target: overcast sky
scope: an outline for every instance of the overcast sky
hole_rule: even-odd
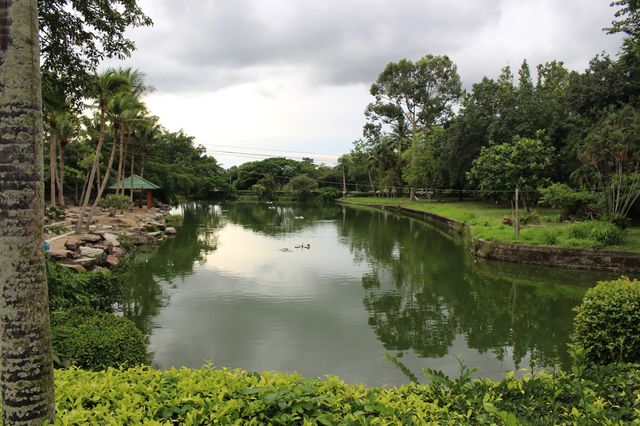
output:
[[[601,30],[611,22],[613,15],[609,0],[227,0],[140,0],[141,7],[154,20],[154,26],[129,31],[138,48],[132,57],[121,65],[137,68],[147,75],[147,81],[157,89],[147,100],[147,104],[169,131],[183,129],[200,143],[226,167],[252,160],[250,156],[237,156],[219,151],[237,151],[268,154],[287,151],[315,153],[308,156],[331,163],[337,157],[320,154],[349,152],[353,141],[361,136],[365,107],[371,100],[368,89],[387,63],[403,58],[415,60],[427,54],[448,55],[457,64],[464,86],[468,88],[484,76],[495,77],[507,63],[516,69],[525,57],[531,66],[551,60],[561,60],[571,69],[584,70],[593,56],[603,50],[615,56],[621,43],[620,37],[607,35]]]

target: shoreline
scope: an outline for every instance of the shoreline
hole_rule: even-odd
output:
[[[94,270],[109,269],[119,264],[120,260],[132,252],[136,246],[148,245],[165,239],[178,233],[175,228],[167,225],[166,218],[171,210],[170,206],[160,205],[159,207],[148,210],[144,208],[134,208],[125,210],[113,216],[109,216],[109,209],[99,209],[94,216],[88,232],[77,235],[74,230],[78,215],[78,207],[72,207],[66,210],[62,220],[58,219],[53,223],[45,225],[45,242],[48,246],[47,253],[52,261],[77,272],[84,272]],[[57,236],[55,232],[46,232],[52,230],[61,231]]]
[[[471,229],[465,223],[429,212],[421,211],[397,205],[385,204],[367,204],[339,198],[336,203],[344,205],[353,205],[381,210],[387,210],[430,223],[446,227],[450,231],[465,236],[465,244],[473,256],[486,259],[545,266],[598,271],[636,273],[640,273],[640,253],[620,251],[548,246],[507,243],[485,240],[474,237]]]

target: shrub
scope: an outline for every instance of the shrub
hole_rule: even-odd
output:
[[[50,308],[52,310],[81,306],[86,306],[95,309],[108,311],[114,303],[118,302],[122,293],[121,280],[112,272],[105,270],[83,273],[73,272],[53,262],[47,261],[47,273]]]
[[[597,208],[598,200],[597,195],[586,191],[577,191],[562,183],[555,183],[545,188],[540,188],[540,204],[549,206],[556,209],[560,210],[560,220],[571,218],[583,218],[592,215]]]
[[[640,392],[640,369],[633,365],[615,365],[591,370],[582,378],[570,373],[542,373],[520,379],[511,374],[499,382],[483,379],[450,379],[433,375],[434,382],[427,385],[411,384],[399,387],[368,387],[346,384],[332,375],[323,380],[273,372],[251,373],[239,370],[185,369],[158,370],[141,367],[126,370],[113,369],[97,372],[84,371],[74,368],[56,371],[56,421],[60,424],[314,424],[322,425],[416,424],[628,424],[638,417],[636,401]]]
[[[117,210],[123,210],[131,206],[130,200],[128,196],[122,195],[109,194],[103,198],[100,202],[101,207],[110,209],[110,215],[113,216]]]
[[[147,355],[144,335],[133,322],[123,317],[118,317],[110,313],[94,311],[86,308],[76,308],[76,309],[53,312],[51,316],[52,336],[53,349],[61,364],[78,366],[85,369],[96,370],[119,366],[130,367],[148,363],[149,359]]]
[[[57,221],[61,220],[65,218],[65,209],[63,206],[53,207],[51,206],[46,209],[45,214],[46,218],[52,221]]]
[[[324,205],[328,205],[334,203],[334,201],[342,196],[342,192],[337,189],[333,187],[326,187],[319,189],[316,199],[318,203]]]
[[[590,362],[600,364],[606,364],[614,362],[640,362],[640,281],[623,277],[617,280],[599,282],[597,286],[587,291],[582,303],[576,310],[577,314],[574,321],[574,343],[583,348],[585,359]]]
[[[293,193],[294,198],[298,201],[305,201],[309,200],[313,195],[313,191],[318,188],[318,184],[316,180],[308,176],[304,175],[299,175],[290,179],[289,184],[288,184],[290,188]]]
[[[621,244],[624,238],[624,230],[609,222],[599,221],[584,221],[571,225],[569,229],[569,235],[574,238],[593,240],[595,246],[601,247],[603,246]]]

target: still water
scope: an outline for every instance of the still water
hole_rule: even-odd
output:
[[[507,371],[529,367],[533,358],[535,362],[555,360],[565,367],[569,362],[566,349],[573,317],[572,308],[578,304],[587,289],[605,276],[598,274],[475,260],[465,251],[463,241],[431,225],[383,211],[343,206],[326,208],[248,203],[236,203],[223,205],[192,205],[181,208],[185,219],[176,236],[149,252],[138,254],[130,279],[131,286],[122,310],[149,335],[149,347],[159,368],[185,366],[197,368],[210,361],[217,367],[240,368],[253,371],[274,370],[297,372],[311,376],[337,375],[349,382],[373,385],[406,383],[406,378],[383,355],[389,354],[397,357],[417,374],[424,367],[438,369],[452,376],[459,374],[459,359],[482,376],[499,379]]]

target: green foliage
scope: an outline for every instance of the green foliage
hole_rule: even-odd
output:
[[[46,218],[53,221],[59,221],[64,219],[65,215],[65,208],[61,206],[51,206],[46,209],[45,214]]]
[[[147,355],[144,335],[133,322],[123,317],[119,317],[107,312],[92,311],[86,308],[78,308],[70,310],[54,311],[51,315],[52,339],[54,352],[63,365],[72,365],[87,369],[96,370],[119,366],[130,367],[148,363],[149,359]]]
[[[298,201],[306,201],[310,200],[313,196],[313,191],[318,188],[318,184],[316,180],[306,175],[299,175],[294,177],[290,180],[288,185],[292,192],[294,197]]]
[[[532,193],[548,182],[548,178],[553,159],[554,149],[542,140],[515,137],[512,143],[500,144],[482,148],[479,157],[474,160],[472,168],[468,175],[470,181],[478,184],[479,188],[488,196],[495,199],[505,196],[504,191],[509,191],[508,195],[510,199],[517,187],[521,191],[523,201],[533,201]]]
[[[46,232],[53,234],[60,235],[64,233],[69,231],[69,230],[66,226],[62,225],[52,225],[54,226],[49,226],[46,228]]]
[[[108,208],[114,210],[123,210],[130,207],[130,200],[128,196],[122,195],[109,194],[103,198],[100,202],[100,206],[104,208]]]
[[[58,74],[66,92],[74,92],[74,97],[78,102],[87,95],[87,90],[91,88],[90,80],[100,61],[106,58],[116,58],[123,59],[129,56],[135,47],[133,41],[125,37],[125,30],[129,27],[149,26],[153,23],[150,18],[144,14],[137,4],[137,0],[101,0],[98,5],[86,0],[49,0],[38,1],[40,32],[40,40],[43,69]]]
[[[581,305],[576,308],[577,313],[574,322],[573,342],[584,350],[584,358],[588,363],[605,364],[617,362],[629,362],[640,363],[640,281],[623,277],[617,280],[599,282],[597,286],[588,290]]]
[[[588,239],[596,242],[601,246],[622,244],[624,237],[624,230],[609,222],[599,221],[585,221],[577,223],[571,225],[569,229],[569,235],[572,237],[582,239]]]
[[[251,373],[239,370],[185,369],[157,370],[141,367],[126,370],[116,369],[93,372],[73,368],[56,371],[56,424],[156,424],[317,424],[321,425],[352,424],[420,425],[425,424],[617,424],[630,423],[640,415],[640,369],[633,365],[613,365],[585,371],[579,376],[573,373],[545,372],[518,379],[511,372],[500,382],[483,379],[471,379],[463,372],[461,379],[450,379],[442,375],[432,375],[432,382],[427,385],[411,384],[395,388],[378,387],[366,388],[361,385],[350,385],[333,376],[323,380],[273,372]]]
[[[47,265],[47,274],[50,309],[54,310],[82,306],[105,311],[111,310],[111,306],[120,299],[122,293],[121,282],[115,274],[107,270],[83,273],[77,273],[48,260]]]
[[[560,211],[560,219],[563,220],[573,218],[583,218],[593,214],[597,207],[598,197],[593,193],[582,190],[578,191],[571,188],[567,185],[563,183],[556,183],[539,189],[540,193],[540,204],[551,207]]]
[[[325,188],[320,188],[317,192],[316,200],[319,204],[324,205],[328,205],[333,204],[335,200],[339,199],[342,195],[342,192],[336,188],[332,187],[323,187]]]
[[[578,146],[578,154],[583,166],[583,177],[592,187],[597,188],[604,193],[606,201],[606,214],[611,215],[627,216],[631,208],[640,196],[640,173],[638,167],[640,163],[640,110],[628,105],[622,108],[609,110],[606,116],[596,124]]]
[[[443,184],[442,173],[441,146],[443,142],[444,130],[439,127],[426,134],[420,133],[414,135],[413,144],[402,154],[405,164],[402,169],[402,175],[405,181],[411,186],[415,188],[428,188],[438,187]]]
[[[365,127],[365,135],[374,138],[379,137],[382,124],[393,125],[397,127],[407,126],[411,135],[421,131],[428,131],[432,126],[445,122],[452,114],[452,105],[458,100],[462,93],[461,84],[456,65],[446,56],[427,55],[415,62],[407,59],[389,63],[381,73],[370,89],[371,95],[375,97],[375,101],[368,105],[366,112],[368,123]]]

